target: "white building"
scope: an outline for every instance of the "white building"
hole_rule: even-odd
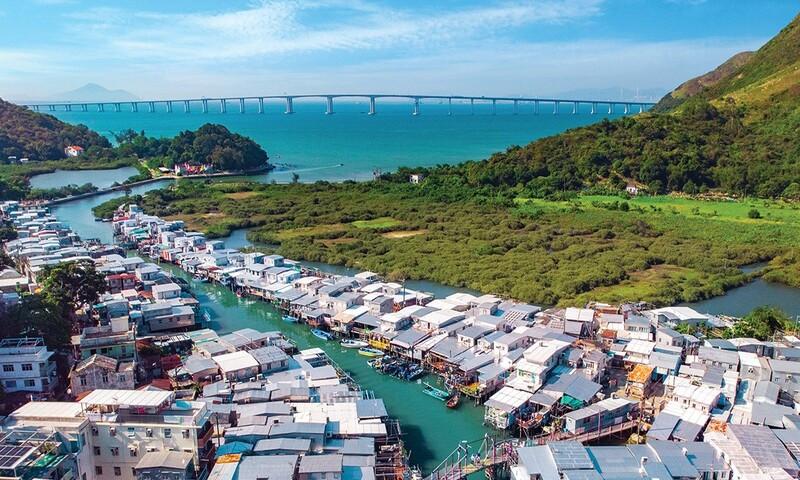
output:
[[[173,391],[96,390],[78,402],[30,402],[9,415],[5,422],[4,428],[40,427],[52,428],[70,438],[74,438],[80,449],[76,456],[81,480],[94,479],[132,480],[136,478],[135,469],[144,455],[149,452],[173,451],[191,453],[192,461],[198,472],[202,472],[206,467],[213,451],[211,440],[213,429],[209,420],[211,413],[204,402],[176,401]]]
[[[41,393],[46,395],[51,393],[58,382],[55,360],[53,358],[53,352],[47,350],[42,338],[9,338],[0,340],[0,379],[5,393],[22,392]]]

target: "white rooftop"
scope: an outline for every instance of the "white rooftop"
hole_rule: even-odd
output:
[[[157,407],[171,401],[174,397],[174,392],[170,391],[152,391],[130,390],[106,390],[100,389],[94,391],[82,399],[79,403],[85,405],[129,406],[136,407]]]

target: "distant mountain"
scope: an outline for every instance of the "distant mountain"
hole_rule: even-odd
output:
[[[110,90],[100,85],[93,83],[89,83],[76,89],[51,96],[50,100],[55,101],[130,101],[139,100],[139,97],[125,90],[120,89],[114,90]]]

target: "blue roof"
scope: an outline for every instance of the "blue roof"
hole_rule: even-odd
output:
[[[229,443],[226,443],[217,448],[216,453],[216,458],[229,454],[237,454],[249,452],[253,450],[253,445],[245,442],[238,441],[234,441]]]

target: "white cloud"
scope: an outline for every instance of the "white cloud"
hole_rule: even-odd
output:
[[[276,0],[257,3],[245,9],[233,11],[178,14],[128,11],[104,8],[72,13],[71,33],[79,38],[86,35],[95,41],[107,42],[108,53],[117,57],[169,61],[239,60],[248,58],[339,50],[346,51],[369,50],[414,46],[427,47],[467,39],[474,35],[490,35],[504,29],[539,23],[557,23],[588,17],[598,13],[601,0],[537,0],[498,4],[425,16],[410,10],[398,10],[357,1],[335,0],[311,2]],[[330,24],[313,23],[304,20],[308,13],[320,17],[334,10],[338,13]]]

